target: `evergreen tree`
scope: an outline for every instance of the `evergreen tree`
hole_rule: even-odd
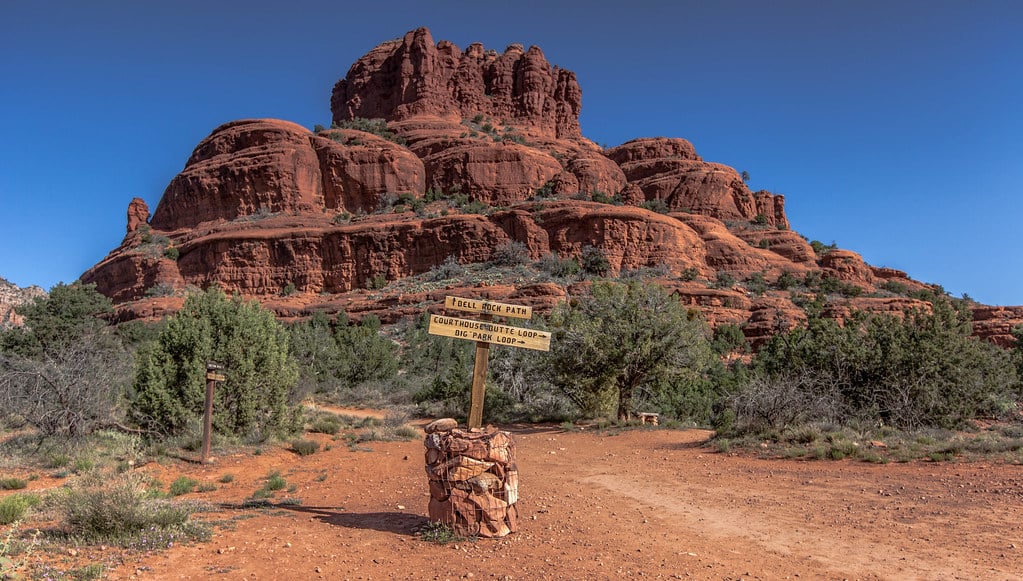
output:
[[[598,282],[593,285],[589,296],[576,298],[561,304],[551,316],[550,327],[553,332],[550,360],[553,383],[577,404],[584,414],[593,415],[613,413],[621,420],[630,418],[637,398],[643,390],[653,394],[659,391],[698,388],[712,359],[705,323],[695,314],[690,312],[674,297],[655,284],[634,281],[627,284]]]
[[[136,397],[131,409],[132,416],[143,427],[161,433],[178,434],[202,415],[205,396],[205,376],[207,362],[216,362],[224,366],[227,380],[217,385],[214,403],[214,427],[219,433],[257,437],[291,431],[297,426],[298,410],[292,398],[298,377],[297,365],[289,353],[288,334],[271,313],[254,301],[246,302],[238,298],[229,298],[218,288],[188,296],[181,311],[170,318],[156,342],[140,350],[137,357],[134,385]]]
[[[971,336],[970,312],[946,297],[934,296],[931,311],[914,310],[906,313],[903,318],[856,313],[841,324],[812,313],[807,326],[773,338],[757,354],[753,363],[760,377],[753,385],[798,385],[800,390],[791,394],[803,411],[815,416],[804,419],[847,420],[851,417],[906,428],[927,426],[954,428],[979,415],[996,413],[1012,405],[1017,377],[1008,352]],[[778,397],[770,394],[750,394],[740,394],[745,398]],[[828,404],[815,410],[806,407],[809,401]],[[747,406],[752,411],[769,407],[762,403]],[[774,380],[763,383],[765,376]]]
[[[310,320],[290,326],[292,352],[299,363],[300,391],[306,393],[337,392],[350,389],[367,381],[387,379],[395,376],[398,366],[397,345],[381,334],[381,322],[374,316],[367,316],[359,326],[351,323],[343,312],[333,324],[324,313],[316,313]]]
[[[108,323],[102,318],[113,312],[111,300],[98,292],[95,284],[85,284],[77,281],[69,285],[60,283],[51,288],[47,296],[36,298],[30,303],[15,308],[16,312],[24,318],[25,326],[7,331],[0,335],[0,351],[7,352],[38,359],[48,350],[54,351],[76,342],[86,335],[92,335],[106,328]]]

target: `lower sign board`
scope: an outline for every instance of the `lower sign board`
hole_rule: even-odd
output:
[[[224,374],[209,372],[206,375],[206,379],[209,381],[219,381],[221,382],[226,381],[226,377]]]
[[[550,351],[551,333],[525,328],[436,315],[431,315],[428,333],[430,334],[502,345],[544,351]]]

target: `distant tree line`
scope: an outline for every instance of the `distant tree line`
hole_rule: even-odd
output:
[[[574,297],[529,324],[553,333],[550,353],[504,348],[493,349],[485,408],[485,421],[558,421],[591,418],[628,419],[637,412],[657,412],[673,420],[717,428],[721,434],[761,433],[814,422],[884,426],[906,429],[929,427],[958,428],[979,417],[1007,417],[1016,412],[1023,393],[1023,330],[1015,330],[1018,346],[1010,352],[971,337],[969,313],[961,303],[936,294],[930,310],[909,311],[901,317],[856,313],[841,324],[820,316],[820,310],[808,307],[809,323],[776,336],[752,356],[739,325],[723,325],[711,332],[701,316],[656,285],[634,280],[626,282],[595,281],[585,295]],[[180,311],[159,324],[127,323],[115,327],[108,324],[113,306],[89,284],[56,285],[48,295],[18,309],[26,326],[0,333],[0,419],[8,424],[27,423],[47,437],[76,438],[107,428],[135,431],[155,440],[198,431],[203,404],[207,361],[224,365],[227,378],[216,390],[214,425],[217,433],[253,441],[285,436],[302,427],[301,401],[311,399],[347,404],[402,406],[425,415],[466,415],[472,363],[472,343],[428,335],[425,317],[385,329],[374,316],[355,324],[342,314],[333,319],[322,313],[286,326],[256,302],[228,296],[216,288],[191,294]]]

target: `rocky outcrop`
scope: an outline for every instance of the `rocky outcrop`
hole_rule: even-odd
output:
[[[607,151],[608,157],[620,165],[628,182],[639,187],[647,200],[663,204],[670,210],[692,212],[724,220],[757,220],[773,227],[789,228],[784,212],[784,197],[763,191],[752,194],[736,170],[725,165],[705,162],[696,153],[691,143],[682,139],[644,138],[630,141]]]
[[[425,172],[421,161],[405,148],[374,135],[360,131],[330,131],[316,137],[307,129],[287,121],[260,119],[236,121],[220,126],[196,147],[182,172],[170,182],[150,222],[154,229],[169,231],[195,227],[203,222],[280,214],[317,214],[325,211],[342,212],[372,211],[380,207],[380,197],[387,193],[409,193],[422,196]]]
[[[141,299],[155,285],[206,287],[214,281],[226,290],[250,296],[273,297],[291,284],[304,293],[345,293],[366,287],[379,278],[390,281],[421,274],[452,258],[463,264],[490,261],[496,249],[513,241],[524,245],[532,261],[545,255],[578,256],[585,247],[598,248],[608,260],[611,274],[647,267],[660,267],[675,275],[691,268],[702,269],[707,262],[706,249],[698,234],[677,220],[639,208],[586,202],[553,201],[535,203],[487,215],[459,214],[422,219],[412,213],[376,215],[348,223],[337,224],[323,216],[268,216],[255,221],[234,222],[180,236],[174,243],[179,255],[173,260],[148,245],[120,249],[82,276],[84,281],[97,283],[99,290],[117,302]]]
[[[0,277],[0,330],[22,325],[24,323],[23,319],[16,311],[17,307],[30,303],[37,298],[45,297],[47,293],[41,288],[35,285],[22,288]]]
[[[312,145],[319,160],[319,169],[322,186],[324,210],[332,212],[367,213],[383,209],[388,194],[410,194],[418,198],[424,193],[426,173],[422,161],[406,149],[386,139],[362,131],[342,130],[330,130],[312,139]]]
[[[401,120],[423,115],[432,115],[457,120],[483,115],[528,128],[530,133],[563,139],[581,137],[578,119],[581,103],[581,90],[573,72],[549,65],[540,48],[534,46],[525,51],[519,44],[509,45],[501,55],[476,43],[463,50],[448,41],[435,43],[428,29],[420,28],[408,33],[401,39],[383,43],[358,60],[334,87],[330,101],[334,123],[359,117]]]
[[[160,317],[179,308],[185,289],[218,285],[229,292],[257,298],[285,319],[308,317],[314,311],[345,312],[356,318],[372,313],[388,324],[439,306],[447,292],[525,303],[542,312],[586,287],[553,268],[578,269],[583,256],[594,257],[607,275],[655,278],[712,325],[739,324],[754,345],[807,319],[795,302],[809,301],[827,282],[832,293],[825,314],[841,320],[854,310],[897,313],[926,304],[904,296],[933,288],[897,270],[870,266],[855,252],[834,248],[820,254],[788,224],[782,196],[749,189],[736,169],[703,160],[689,140],[661,137],[636,139],[605,151],[581,135],[578,120],[582,94],[572,73],[549,65],[540,49],[511,45],[501,54],[474,43],[464,51],[419,29],[377,47],[356,62],[334,89],[330,106],[336,126],[314,132],[290,122],[270,119],[239,120],[218,127],[196,147],[181,173],[171,180],[150,220],[147,203],[137,197],[128,206],[126,235],[120,246],[81,276],[115,301],[118,320]],[[1007,346],[1011,327],[1023,320],[1019,310],[977,307],[974,324],[978,334]],[[440,276],[446,264],[456,270],[474,265],[474,276],[452,281]],[[512,276],[481,266],[497,258],[522,267]]]
[[[443,190],[457,183],[459,192],[468,195],[471,199],[491,205],[502,206],[526,200],[534,195],[537,189],[563,171],[557,160],[541,151],[511,142],[495,142],[463,141],[448,148],[423,157],[423,162],[426,167],[431,186]]]
[[[821,257],[820,264],[828,275],[843,281],[866,283],[872,286],[874,282],[873,271],[863,260],[859,254],[848,250],[835,249],[826,253]]]
[[[975,305],[972,310],[973,314],[973,328],[975,334],[1003,347],[1009,348],[1018,345],[1012,330],[1023,326],[1023,306],[1010,307]]]
[[[127,220],[126,235],[130,235],[135,232],[141,227],[148,224],[150,215],[149,207],[145,201],[141,198],[136,197],[131,200],[127,212]]]

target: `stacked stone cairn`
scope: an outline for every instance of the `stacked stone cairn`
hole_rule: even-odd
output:
[[[515,445],[512,436],[491,426],[462,430],[454,419],[447,418],[435,421],[426,426],[426,471],[428,475],[430,492],[429,511],[430,521],[447,524],[458,535],[491,538],[502,537],[517,530],[518,473],[515,457]]]

